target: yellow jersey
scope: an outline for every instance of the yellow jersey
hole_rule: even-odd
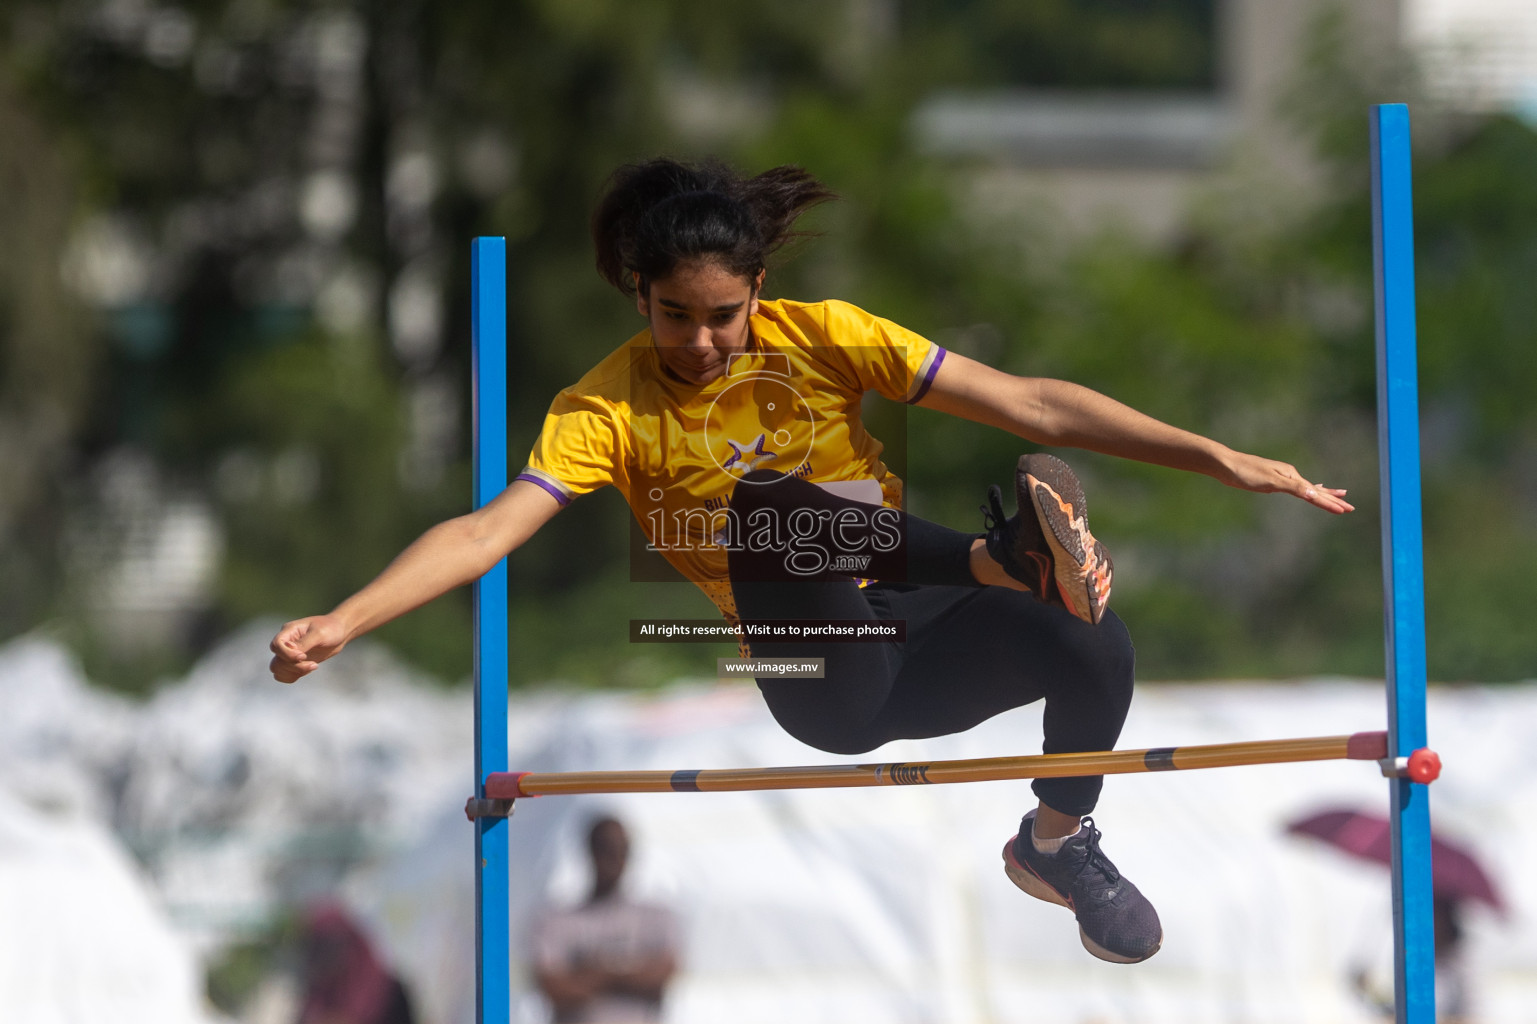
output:
[[[742,475],[760,468],[805,478],[839,494],[900,509],[903,483],[881,462],[882,444],[866,431],[860,417],[862,395],[873,390],[894,401],[914,403],[927,392],[946,350],[912,332],[842,301],[805,302],[760,299],[746,352],[730,358],[726,374],[702,386],[685,383],[664,372],[648,329],[632,337],[553,401],[527,464],[517,478],[540,485],[562,503],[610,484],[620,489],[651,546],[704,591],[731,622],[736,619],[724,548],[728,498]]]

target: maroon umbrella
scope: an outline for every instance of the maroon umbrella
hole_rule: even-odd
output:
[[[1374,814],[1344,810],[1335,810],[1314,814],[1292,822],[1286,827],[1289,833],[1319,838],[1356,857],[1386,865],[1391,863],[1389,820]],[[1506,907],[1488,875],[1469,851],[1457,844],[1432,833],[1431,842],[1432,884],[1435,896],[1452,900],[1474,900],[1482,902],[1503,914]]]

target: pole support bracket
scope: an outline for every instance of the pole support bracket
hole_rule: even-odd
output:
[[[515,801],[511,799],[490,799],[478,797],[470,797],[465,806],[466,817],[472,822],[479,818],[485,817],[510,818],[513,814]]]

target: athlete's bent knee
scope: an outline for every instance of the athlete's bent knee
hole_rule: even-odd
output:
[[[746,513],[756,509],[773,505],[775,497],[773,484],[786,478],[785,474],[773,470],[758,469],[743,475],[735,484],[728,500],[730,507],[740,513]]]
[[[771,713],[780,726],[790,735],[799,741],[827,753],[848,756],[863,754],[881,745],[892,737],[877,734],[868,724],[851,721],[849,716],[821,701],[808,701],[803,694],[787,688],[806,684],[802,681],[759,679],[759,688]]]

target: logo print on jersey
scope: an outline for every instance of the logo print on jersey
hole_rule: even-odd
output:
[[[739,472],[750,472],[759,468],[764,463],[778,458],[777,453],[765,450],[766,435],[761,432],[753,442],[725,441],[733,453],[721,466],[728,471],[739,464],[745,465]]]
[[[815,438],[814,416],[797,388],[788,357],[778,352],[761,355],[732,356],[726,375],[732,380],[713,400],[705,420],[705,447],[719,468],[735,480],[759,468],[770,468],[790,476],[807,464]]]

